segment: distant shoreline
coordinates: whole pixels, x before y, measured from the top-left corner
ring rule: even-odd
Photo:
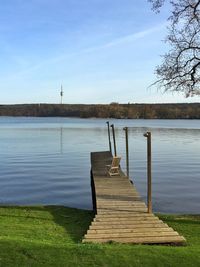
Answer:
[[[59,117],[94,118],[105,118],[128,119],[200,119],[200,103],[157,104],[130,104],[132,103],[124,104],[113,103],[109,104],[46,104],[43,103],[39,104],[22,104],[4,105],[0,105],[0,116],[13,116],[20,117],[18,116],[31,117]]]

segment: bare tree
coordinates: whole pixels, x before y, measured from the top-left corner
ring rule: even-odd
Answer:
[[[170,25],[168,28],[169,33],[166,38],[166,42],[170,45],[171,48],[169,52],[162,56],[163,60],[162,64],[156,67],[156,72],[158,79],[154,84],[166,91],[175,91],[184,93],[186,97],[197,95],[200,95],[200,0],[169,0],[173,8],[171,16],[169,17]],[[152,7],[154,11],[158,12],[166,0],[147,0],[152,3]]]

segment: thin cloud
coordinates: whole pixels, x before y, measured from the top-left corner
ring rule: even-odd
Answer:
[[[162,30],[166,27],[166,22],[164,23],[150,28],[146,30],[140,31],[135,33],[120,37],[108,42],[101,45],[91,47],[72,53],[61,54],[61,55],[54,57],[48,59],[40,62],[40,63],[33,65],[19,72],[14,74],[11,78],[18,78],[23,76],[29,73],[37,70],[44,67],[45,66],[57,63],[65,60],[72,57],[76,56],[80,56],[85,54],[99,51],[103,49],[108,49],[113,47],[116,46],[128,43],[138,40],[142,39],[156,32],[158,32]]]
[[[166,27],[166,23],[164,23],[160,25],[155,27],[149,28],[149,29],[134,33],[134,34],[127,35],[120,38],[118,38],[102,46],[102,48],[112,47],[117,45],[122,44],[129,42],[131,42],[137,40],[142,39],[147,36],[154,33],[159,31]]]

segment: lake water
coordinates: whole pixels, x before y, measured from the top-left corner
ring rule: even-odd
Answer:
[[[90,152],[108,150],[108,143],[106,119],[45,118],[0,117],[0,204],[21,204],[25,205],[40,204],[57,204],[86,209],[92,209],[90,181]],[[129,126],[130,175],[142,197],[146,200],[146,139],[142,134],[150,130],[152,134],[153,201],[153,210],[157,212],[174,213],[200,213],[200,120],[110,120],[110,123],[114,123],[116,131],[117,153],[122,156],[122,166],[125,171],[125,139],[123,127]]]

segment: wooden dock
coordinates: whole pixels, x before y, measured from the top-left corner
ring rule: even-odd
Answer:
[[[92,169],[91,169],[93,188],[93,200],[96,211],[95,217],[92,222],[87,233],[84,237],[83,242],[88,242],[103,243],[113,241],[123,243],[131,243],[140,244],[144,243],[149,244],[155,243],[157,244],[162,243],[167,244],[181,244],[185,243],[185,239],[176,232],[152,213],[147,213],[147,208],[136,189],[127,176],[126,177],[122,171],[120,175],[111,177],[107,174],[106,165],[110,164],[112,160],[111,152],[97,152],[91,153],[91,163]]]

